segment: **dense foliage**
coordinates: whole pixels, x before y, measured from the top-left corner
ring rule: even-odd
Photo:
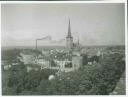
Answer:
[[[18,56],[20,56],[20,51],[22,50],[16,49],[12,49],[10,50],[2,50],[2,61],[5,60],[8,62],[6,63],[10,63],[8,64],[19,61],[17,59]]]
[[[114,87],[115,89],[116,84],[119,79],[121,75],[124,71],[125,69],[125,65],[124,61],[121,60],[122,56],[118,55],[112,55],[110,56],[106,56],[106,58],[102,59],[100,63],[91,65],[87,65],[82,68],[81,67],[78,71],[69,73],[63,74],[63,76],[58,77],[54,80],[49,82],[48,85],[50,87],[46,87],[44,88],[44,85],[41,84],[39,87],[41,88],[39,89],[45,89],[46,92],[44,93],[40,91],[43,94],[52,94],[69,95],[88,95],[106,95],[113,91]]]
[[[123,55],[122,57],[120,54],[110,54],[112,55],[107,55],[102,58],[99,59],[97,63],[90,65],[84,65],[83,67],[76,71],[68,73],[63,73],[59,76],[56,76],[56,78],[52,80],[48,80],[49,75],[53,74],[57,71],[46,69],[38,71],[34,71],[26,72],[26,66],[22,63],[16,66],[14,66],[8,71],[3,71],[2,78],[3,85],[2,90],[3,95],[102,95],[106,95],[113,91],[114,87],[115,89],[116,84],[121,76],[121,75],[125,70],[125,63],[122,59]]]

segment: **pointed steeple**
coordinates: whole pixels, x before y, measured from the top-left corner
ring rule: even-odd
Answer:
[[[68,33],[67,37],[72,37],[71,32],[70,22],[70,18],[69,21]]]
[[[73,38],[71,34],[70,19],[69,18],[69,20],[68,33],[67,32],[66,42],[67,48],[70,50],[72,50],[73,46]]]

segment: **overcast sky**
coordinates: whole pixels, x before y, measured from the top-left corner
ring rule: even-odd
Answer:
[[[39,42],[40,45],[64,45],[64,42],[60,43],[55,42],[55,41],[59,41],[63,39],[65,39],[68,29],[68,22],[70,17],[72,35],[75,41],[79,38],[81,44],[86,45],[124,45],[125,43],[125,23],[124,16],[125,18],[124,11],[124,4],[114,4],[116,3],[110,4],[95,4],[97,3],[89,4],[80,4],[76,3],[78,4],[2,4],[2,17],[1,15],[2,21],[2,45],[5,46],[34,46],[35,44],[35,39],[44,38],[46,39]],[[50,40],[44,37],[49,37],[52,39]],[[54,43],[52,42],[48,42],[50,41],[54,41]]]

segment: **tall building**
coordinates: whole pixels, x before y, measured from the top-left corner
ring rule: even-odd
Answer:
[[[69,50],[71,50],[73,47],[73,38],[71,34],[70,19],[69,18],[69,22],[68,33],[66,39],[66,45]]]

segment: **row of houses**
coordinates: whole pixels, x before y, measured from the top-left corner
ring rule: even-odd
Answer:
[[[40,67],[40,69],[46,69],[44,68],[50,69],[54,69],[66,72],[68,72],[76,70],[81,66],[82,66],[82,60],[83,60],[82,56],[72,56],[71,60],[67,58],[63,59],[65,60],[52,59],[48,59],[44,57],[43,56],[39,58],[40,57],[33,55],[35,54],[30,54],[22,53],[20,54],[21,56],[20,61],[21,61],[29,68],[28,71],[33,70],[35,68],[37,71],[37,68],[36,67]],[[34,68],[33,65],[32,66],[27,64],[32,64],[36,65],[35,66]]]
[[[88,50],[85,49],[81,50],[75,50],[71,53],[69,52],[65,54],[65,51],[61,50],[61,52],[57,51],[54,51],[57,52],[57,53],[54,53],[55,52],[53,51],[55,50],[49,51],[53,53],[45,53],[46,52],[44,51],[49,52],[48,50],[42,51],[42,53],[38,53],[38,55],[36,52],[30,51],[32,52],[28,51],[23,51],[21,52],[19,57],[18,58],[19,60],[25,64],[28,69],[27,69],[28,71],[42,69],[46,69],[44,68],[51,69],[56,69],[58,70],[67,72],[76,70],[80,68],[83,64],[83,56],[80,55],[82,54],[86,54],[88,58],[89,59],[94,56],[99,56],[103,55],[103,51],[102,53],[101,50],[97,49],[92,49]],[[11,64],[5,65],[4,67],[5,69],[9,69],[10,68],[12,64],[14,65],[18,65],[15,63],[13,63]],[[88,64],[92,64],[97,62],[94,60],[90,61],[89,60]],[[63,58],[62,58],[59,56],[60,59],[58,59],[58,55],[56,54],[59,53],[61,55],[62,55]],[[55,57],[53,57],[51,59],[51,55]],[[45,56],[46,55],[48,56]],[[92,62],[93,61],[95,62]]]

